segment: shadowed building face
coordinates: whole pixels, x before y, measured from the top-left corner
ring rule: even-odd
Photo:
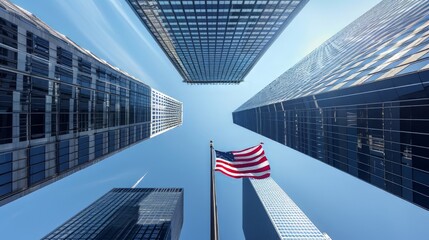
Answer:
[[[148,29],[187,83],[205,84],[210,83],[240,83],[272,43],[309,0],[254,1],[183,1],[127,0],[137,15]]]

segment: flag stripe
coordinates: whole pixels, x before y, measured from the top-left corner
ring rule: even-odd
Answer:
[[[260,147],[262,145],[258,145],[256,146],[250,147],[243,150],[235,151],[230,151],[234,154],[245,154],[254,150],[255,149]]]
[[[236,157],[245,157],[253,154],[261,150],[263,146],[259,145],[257,146],[256,147],[243,152],[242,151],[238,152],[232,152],[235,158]]]
[[[227,172],[226,172],[222,170],[216,169],[216,171],[222,172],[224,174],[230,177],[237,178],[241,178],[248,177],[257,179],[261,179],[266,178],[270,176],[270,172],[269,171],[258,173],[252,173],[238,174],[234,174]]]
[[[270,170],[270,166],[268,165],[264,165],[266,166],[261,166],[257,168],[253,169],[252,168],[244,170],[245,169],[230,169],[224,166],[218,166],[214,169],[221,169],[230,173],[237,173],[235,174],[244,173],[257,173],[265,171],[269,171]]]
[[[239,168],[230,166],[223,163],[218,163],[217,162],[216,167],[222,167],[226,169],[229,169],[233,171],[245,171],[250,170],[257,171],[257,170],[266,166],[269,166],[269,163],[267,161],[263,161],[263,162],[256,165],[245,167],[241,167]]]
[[[262,148],[261,150],[254,154],[244,157],[238,157],[234,156],[234,161],[238,161],[236,162],[243,161],[247,161],[252,160],[262,155],[265,155],[265,153]]]
[[[267,161],[266,157],[264,156],[262,156],[257,159],[251,161],[245,162],[232,162],[219,158],[216,159],[216,163],[221,163],[226,164],[232,167],[237,167],[237,168],[241,167],[245,167],[252,166],[256,165],[265,161]]]

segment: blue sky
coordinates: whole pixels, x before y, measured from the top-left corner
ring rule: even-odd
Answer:
[[[237,150],[262,142],[272,167],[272,176],[278,183],[322,231],[326,232],[334,239],[423,239],[429,237],[429,212],[422,209],[325,164],[233,124],[231,112],[328,38],[376,4],[377,0],[312,0],[306,6],[260,60],[241,85],[233,86],[228,85],[200,86],[186,85],[162,51],[123,0],[45,0],[41,1],[21,0],[11,1],[33,13],[52,27],[105,60],[139,78],[153,87],[183,102],[184,106],[184,122],[182,126],[159,136],[139,144],[103,161],[4,206],[0,208],[0,239],[39,239],[114,187],[129,187],[147,171],[146,176],[139,186],[144,187],[183,187],[185,191],[185,216],[181,239],[209,239],[209,140],[213,139],[216,148],[220,150]],[[217,184],[220,230],[221,239],[244,239],[241,226],[241,180],[230,179],[217,173]]]

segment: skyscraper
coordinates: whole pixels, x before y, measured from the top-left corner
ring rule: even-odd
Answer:
[[[380,3],[328,40],[233,112],[233,119],[235,123],[308,155],[419,206],[429,209],[429,36],[429,6],[426,1],[386,0]]]
[[[80,47],[63,35],[53,30],[32,14],[6,1],[0,1],[0,194],[0,205],[4,204],[114,154],[123,149],[181,124],[182,120],[182,103],[155,90],[133,77],[93,55],[91,52]],[[161,98],[169,100],[157,101]]]
[[[242,0],[238,1],[229,0],[223,1],[184,1],[126,0],[131,7],[164,51],[183,78],[184,82],[201,84],[216,83],[240,83],[253,67],[262,55],[309,0],[253,1]]]
[[[322,233],[301,210],[277,184],[271,177],[262,180],[248,179],[243,179],[243,229],[246,240],[275,239],[286,239],[290,240],[299,239],[326,240],[330,239],[327,234]]]
[[[44,239],[120,239],[175,240],[179,239],[180,233],[183,223],[183,189],[179,188],[114,188],[95,202],[43,238]]]
[[[173,98],[162,93],[152,88],[151,99],[151,130],[150,137],[153,137],[163,133],[177,126],[181,125],[183,117],[183,108],[182,103]]]

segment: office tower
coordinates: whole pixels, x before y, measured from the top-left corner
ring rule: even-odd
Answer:
[[[95,202],[43,238],[44,239],[120,239],[175,240],[179,239],[180,233],[183,223],[183,195],[184,193],[182,188],[114,188]]]
[[[177,126],[181,125],[183,117],[183,108],[182,103],[173,98],[158,91],[152,88],[151,99],[151,117],[152,115],[151,124],[151,137],[153,137],[163,133]]]
[[[286,239],[291,240],[296,239],[330,240],[327,234],[321,233],[317,227],[312,222],[277,184],[271,177],[259,180],[253,179],[243,179],[243,229],[246,240],[273,239]]]
[[[154,90],[144,83],[100,59],[54,30],[30,13],[6,1],[0,1],[0,193],[0,206],[116,153],[127,147],[158,134],[158,129],[167,130],[182,123],[182,110],[181,103]],[[155,108],[157,115],[170,117],[156,119],[156,130],[151,130],[151,115]],[[169,100],[152,105],[159,95]]]
[[[324,43],[233,112],[233,122],[319,160],[419,206],[429,209],[429,87],[429,6],[426,1],[384,0]]]
[[[186,82],[198,84],[221,83],[228,84],[241,82],[268,48],[304,6],[309,0],[254,1],[235,1],[231,0],[221,1],[184,1],[126,0],[155,39]]]

